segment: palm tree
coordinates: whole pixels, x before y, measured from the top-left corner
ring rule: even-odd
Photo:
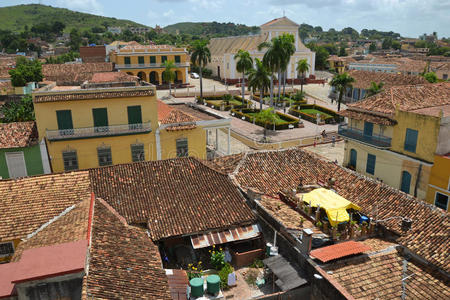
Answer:
[[[260,112],[259,113],[255,115],[256,121],[261,122],[264,124],[264,140],[266,140],[267,136],[267,124],[275,124],[275,122],[277,118],[273,108],[268,108],[264,110],[260,110]]]
[[[193,44],[189,51],[191,56],[191,62],[195,65],[199,67],[200,85],[200,102],[203,102],[203,95],[202,74],[202,70],[210,61],[211,63],[211,54],[209,48],[207,47],[208,43],[208,41],[202,40],[196,40]]]
[[[348,75],[350,74],[346,73],[342,73],[344,74],[338,74],[334,76],[330,83],[330,85],[334,87],[338,90],[339,90],[338,107],[338,111],[340,111],[340,107],[342,99],[344,93],[348,87],[352,87],[352,83],[356,80],[352,77]]]
[[[173,70],[175,67],[175,65],[173,61],[166,61],[162,64],[165,68],[165,69],[162,75],[163,75],[163,80],[169,83],[169,95],[171,95],[171,84],[175,79],[176,75],[174,71]]]
[[[260,93],[260,110],[262,110],[262,106],[264,94],[267,90],[270,85],[270,73],[261,61],[257,57],[255,60],[255,68],[251,68],[248,72],[248,88],[251,89],[255,93],[258,89]]]
[[[241,49],[234,56],[234,60],[238,59],[236,66],[236,70],[241,73],[242,73],[242,98],[244,101],[245,93],[245,72],[251,69],[253,65],[253,60],[250,55],[248,51],[245,51]]]
[[[283,79],[283,97],[285,94],[285,89],[287,73],[287,68],[289,64],[291,57],[295,52],[296,50],[295,43],[295,39],[293,35],[292,34],[288,34],[284,33],[286,34],[282,34],[280,38],[282,42],[282,49],[284,50],[284,54],[282,57],[283,62],[282,60],[281,70],[284,74]],[[279,100],[280,98],[280,92],[279,94]]]
[[[257,46],[260,52],[263,48],[267,48],[267,50],[263,57],[263,62],[267,69],[271,70],[270,87],[270,105],[273,106],[273,80],[274,72],[279,71],[279,76],[281,71],[280,71],[282,63],[282,57],[283,55],[282,42],[279,37],[272,38],[271,42],[264,42]],[[278,84],[280,81],[280,75],[279,78]]]
[[[310,67],[310,66],[307,61],[307,59],[303,59],[299,61],[298,60],[296,69],[299,74],[301,74],[301,80],[302,78],[301,85],[301,91],[303,94],[303,87],[305,75],[305,73],[309,71]]]
[[[382,82],[381,81],[378,85],[377,83],[372,81],[369,89],[367,89],[367,95],[366,97],[372,96],[379,93],[383,90],[384,83]]]

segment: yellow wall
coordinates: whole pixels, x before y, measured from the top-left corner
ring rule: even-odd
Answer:
[[[15,239],[17,240],[3,241],[1,243],[13,242],[14,246],[14,249],[17,249],[17,247],[19,244],[21,240],[19,239]],[[9,262],[12,257],[13,256],[6,256],[4,257],[0,257],[0,263],[2,263]]]
[[[426,115],[422,115],[414,113],[401,111],[397,110],[395,117],[398,123],[394,128],[392,143],[392,150],[409,156],[430,162],[433,162],[437,144],[440,125],[440,118]],[[414,153],[404,150],[404,145],[407,128],[417,130],[418,134],[416,152]]]
[[[130,64],[139,64],[138,57],[143,55],[145,64],[150,64],[150,56],[155,56],[158,64],[162,63],[162,56],[167,56],[167,61],[171,61],[175,62],[175,56],[180,56],[180,63],[184,63],[189,61],[186,53],[178,53],[172,54],[162,52],[148,53],[139,53],[133,52],[127,53],[122,50],[120,55],[114,54],[111,55],[111,61],[117,64],[125,64],[125,57],[130,57]]]
[[[427,202],[434,205],[435,200],[436,192],[446,195],[450,197],[449,185],[450,179],[450,158],[442,156],[435,156],[434,163],[433,167],[431,169],[431,173],[428,187],[427,198],[426,197]],[[450,211],[450,204],[447,209],[447,211]]]
[[[413,196],[418,173],[420,162],[414,160],[408,159],[408,157],[397,154],[389,150],[384,150],[369,146],[350,140],[348,140],[345,145],[343,166],[347,166],[350,160],[350,153],[351,149],[355,149],[357,152],[357,156],[356,171],[364,175],[372,178],[381,180],[388,185],[400,190],[402,172],[406,171],[410,173],[412,177],[411,179],[410,192]],[[420,199],[426,199],[428,180],[430,176],[431,167],[422,163],[419,182],[417,188],[417,197]],[[368,153],[376,156],[375,170],[374,175],[366,173],[367,157]]]
[[[161,144],[161,158],[164,159],[174,158],[177,156],[176,149],[176,139],[188,138],[188,146],[189,156],[197,157],[202,159],[206,159],[206,132],[202,127],[197,127],[197,128],[190,130],[172,131],[162,130],[160,134]]]
[[[388,126],[376,124],[373,124],[373,135],[381,135],[383,136],[392,138],[394,130],[394,126]],[[364,130],[364,121],[360,120],[352,119],[348,119],[349,126],[350,124],[352,128],[356,128],[360,130]]]

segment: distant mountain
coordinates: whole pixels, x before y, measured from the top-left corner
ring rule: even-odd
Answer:
[[[241,24],[230,23],[207,22],[183,22],[167,26],[163,29],[168,33],[175,34],[178,30],[180,34],[184,33],[185,34],[197,35],[210,36],[231,36],[244,35],[258,33],[260,29],[258,26],[248,26]]]
[[[95,27],[111,26],[116,27],[118,26],[123,27],[149,27],[132,21],[100,16],[78,12],[67,9],[35,4],[30,4],[28,5],[21,5],[6,7],[0,7],[0,30],[10,30],[16,32],[22,32],[26,24],[28,28],[41,23],[49,23],[59,21],[66,24],[65,32],[69,32],[73,28],[77,28],[80,30],[91,29]]]

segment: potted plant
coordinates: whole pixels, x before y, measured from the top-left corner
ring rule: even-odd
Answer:
[[[323,223],[323,230],[324,232],[328,232],[329,227],[329,223],[325,221]]]
[[[300,227],[304,227],[303,226],[305,220],[301,215],[300,217]]]
[[[319,219],[316,223],[316,226],[320,228],[321,228],[323,224],[322,223]]]
[[[332,236],[333,240],[336,240],[337,238],[337,225],[333,225],[332,228]]]
[[[364,221],[362,224],[361,233],[363,235],[367,234],[367,222]]]

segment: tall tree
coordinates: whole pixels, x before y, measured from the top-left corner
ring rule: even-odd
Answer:
[[[248,51],[245,51],[241,49],[234,56],[235,61],[236,59],[238,60],[236,64],[236,70],[241,73],[242,73],[242,87],[241,85],[242,91],[242,99],[246,98],[245,97],[245,76],[246,72],[250,70],[253,66],[253,60],[250,55]]]
[[[9,70],[9,74],[11,77],[11,82],[13,86],[17,87],[21,87],[25,86],[29,82],[37,82],[42,81],[43,77],[42,71],[42,67],[41,63],[37,60],[29,60],[22,56],[18,56],[16,60],[16,68]]]
[[[257,57],[255,60],[255,68],[251,68],[248,72],[248,87],[255,93],[259,89],[260,97],[260,110],[262,110],[262,106],[264,94],[267,90],[270,85],[270,73],[261,61]]]
[[[285,94],[285,89],[287,73],[287,68],[288,68],[291,57],[295,52],[296,50],[295,41],[295,37],[291,34],[284,34],[279,38],[281,38],[283,53],[281,66],[281,70],[284,75],[283,78],[283,97]],[[278,99],[280,100],[280,88],[278,85],[279,91],[279,95]]]
[[[301,60],[297,62],[297,66],[296,69],[299,74],[300,76],[301,74],[301,93],[303,93],[303,88],[305,76],[305,73],[309,71],[310,67],[309,63],[308,65],[307,59],[301,59]]]
[[[191,58],[191,62],[195,65],[199,67],[200,85],[200,103],[204,102],[203,101],[203,95],[202,74],[202,70],[210,61],[211,63],[211,54],[209,48],[207,47],[208,43],[208,41],[202,40],[195,40],[190,50]]]
[[[278,85],[280,82],[281,67],[283,60],[283,50],[282,45],[283,47],[282,41],[279,37],[275,37],[269,42],[263,42],[258,46],[258,50],[263,50],[261,49],[267,48],[267,50],[263,57],[263,63],[271,72],[270,96],[270,105],[273,106],[273,77],[275,72],[278,72]]]
[[[367,97],[372,96],[379,93],[383,90],[384,83],[383,82],[377,83],[373,81],[372,80],[370,88],[367,91]]]
[[[33,103],[31,95],[26,95],[22,97],[20,102],[11,101],[7,104],[3,105],[0,109],[0,115],[3,115],[1,122],[7,123],[14,122],[20,122],[31,121],[35,120],[34,110]]]
[[[174,71],[172,70],[176,67],[174,62],[170,60],[171,61],[166,61],[163,63],[163,67],[165,67],[165,69],[163,73],[163,79],[167,82],[169,83],[169,95],[171,95],[171,85],[172,83],[175,79],[176,75]]]
[[[343,95],[348,87],[352,87],[352,83],[356,80],[352,77],[348,75],[350,74],[346,73],[342,73],[344,74],[338,74],[334,76],[330,83],[330,85],[334,87],[339,91],[338,106],[338,111],[340,111],[340,108]]]

